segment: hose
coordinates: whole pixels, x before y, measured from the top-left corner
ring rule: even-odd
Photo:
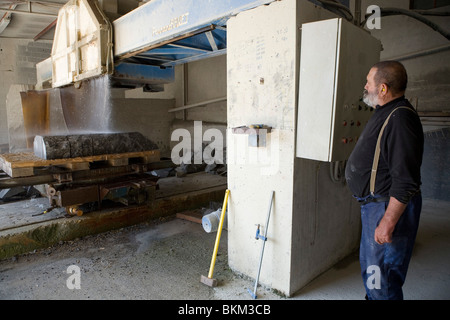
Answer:
[[[331,162],[329,163],[330,175],[331,180],[335,183],[344,183],[346,182],[345,177],[345,171],[346,161],[337,161],[335,162]]]
[[[405,15],[415,19],[425,24],[442,35],[447,39],[450,40],[450,32],[449,32],[445,30],[435,23],[428,19],[424,17],[422,13],[420,14],[416,12],[404,9],[398,8],[380,8],[380,13],[382,17],[396,15]],[[366,20],[364,20],[361,24],[361,26],[364,26],[367,20],[367,16],[369,16],[372,14],[366,14]],[[431,13],[428,14],[431,15]]]
[[[440,16],[448,16],[450,15],[450,11],[438,11],[420,10],[414,10],[411,12],[417,13],[423,15]]]
[[[336,13],[338,13],[342,15],[345,19],[349,21],[353,21],[353,15],[349,8],[348,8],[344,5],[336,1],[324,0],[316,0],[319,2],[327,9]],[[339,12],[335,12],[334,10],[331,10],[331,8],[335,9]]]

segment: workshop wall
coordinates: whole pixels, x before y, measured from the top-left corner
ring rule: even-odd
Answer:
[[[444,61],[450,61],[450,47],[448,39],[422,22],[405,15],[381,17],[379,29],[370,30],[373,36],[377,38],[382,42],[383,48],[381,55],[381,60],[398,60],[404,64],[408,72],[409,80],[406,96],[413,104],[418,111],[450,111],[450,64]],[[364,0],[362,4],[363,15],[369,5],[378,5],[383,8],[394,8],[409,9],[409,0],[384,1],[380,0]],[[425,17],[446,31],[450,33],[450,20],[448,16],[436,16],[426,15]],[[435,10],[449,12],[450,5]]]
[[[122,101],[118,101],[119,105],[132,104],[139,99],[151,99],[153,103],[159,105],[164,104],[165,108],[148,106],[149,110],[141,105],[136,108],[129,108],[134,111],[126,116],[130,118],[135,119],[137,123],[141,123],[143,118],[148,119],[153,125],[157,126],[159,144],[164,145],[162,152],[165,156],[170,156],[170,151],[173,146],[179,143],[179,140],[171,141],[171,134],[178,129],[185,129],[189,131],[193,142],[195,121],[201,121],[202,135],[209,129],[219,129],[224,139],[224,147],[226,143],[226,92],[227,88],[226,81],[226,55],[223,55],[181,65],[175,66],[175,82],[168,84],[164,84],[164,92],[144,92],[141,88],[125,90],[122,96],[120,92],[113,94],[113,105],[117,99],[126,98]],[[187,106],[224,97],[224,100],[174,112],[168,112],[173,108]],[[150,112],[161,117],[162,122],[153,121],[156,117],[145,118],[144,114]],[[118,117],[116,126],[121,124]],[[171,102],[162,103],[164,99]],[[143,131],[150,130],[148,126]]]
[[[53,42],[44,40],[34,41],[15,39],[8,39],[2,38],[0,41],[0,152],[5,152],[8,148],[8,129],[6,107],[6,98],[12,84],[31,85],[36,84],[36,63],[46,59],[50,56],[52,43]]]
[[[450,201],[450,128],[446,128],[425,132],[424,158],[421,170],[422,172],[422,194],[424,198],[436,199],[439,200]]]
[[[172,125],[171,132],[177,129],[182,128],[189,131],[192,139],[192,150],[194,150],[194,126],[197,125],[201,130],[201,139],[204,145],[208,145],[210,141],[203,141],[203,137],[206,131],[210,129],[216,129],[220,131],[217,138],[222,138],[223,147],[226,147],[227,102],[226,98],[227,92],[226,61],[226,55],[219,56],[189,63],[183,66],[183,93],[182,100],[177,100],[177,106],[187,106],[216,99],[225,98],[217,102],[204,104],[204,105],[175,112],[175,120]],[[172,147],[180,142],[177,140],[170,143]]]
[[[226,98],[227,92],[226,57],[226,54],[221,56],[215,57],[194,62],[188,64],[185,70],[186,88],[186,99],[185,104],[189,105],[205,101],[222,98]],[[196,120],[226,124],[227,115],[226,111],[226,100],[208,104],[201,107],[190,108],[186,110],[185,120]],[[178,112],[177,118],[183,119],[182,112]]]

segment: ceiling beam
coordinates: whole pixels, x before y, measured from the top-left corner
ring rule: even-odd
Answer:
[[[39,12],[31,11],[15,10],[3,8],[0,8],[0,12],[8,12],[16,14],[33,15],[45,16],[50,17],[57,17],[58,15],[56,12],[55,14]]]
[[[6,0],[0,0],[0,5],[27,5],[30,3],[34,3],[37,5],[43,5],[47,4],[61,7],[66,4],[64,3],[52,1],[40,0],[25,0],[21,1],[13,0],[8,1]]]
[[[21,37],[7,36],[0,36],[0,39],[4,39],[21,40],[26,40],[30,41],[35,39],[25,37]],[[50,39],[41,39],[38,41],[46,41],[51,42],[54,40]]]
[[[33,38],[34,41],[37,41],[39,39],[55,26],[57,22],[57,19],[56,19],[46,27]]]

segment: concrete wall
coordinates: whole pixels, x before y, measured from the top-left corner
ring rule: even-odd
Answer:
[[[9,90],[6,97],[6,106],[7,120],[6,118],[8,133],[5,135],[8,140],[3,152],[25,152],[30,151],[27,142],[27,136],[24,123],[24,117],[23,113],[21,92],[23,92],[34,89],[34,85],[13,85],[15,84],[9,86]]]
[[[226,55],[220,56],[190,63],[185,67],[186,105],[194,104],[199,102],[222,98],[226,98],[227,90],[226,63]],[[207,122],[226,124],[226,100],[208,104],[203,107],[190,108],[186,110],[185,120],[199,120]],[[176,117],[182,118],[182,114],[180,111]]]
[[[35,42],[27,40],[9,39],[2,38],[0,41],[0,146],[8,144],[8,129],[6,109],[6,98],[12,84],[28,85],[32,85],[36,84],[36,77],[35,64],[49,57],[51,49],[51,41],[40,40]]]
[[[450,128],[444,128],[425,132],[425,136],[424,155],[422,167],[422,193],[423,197],[440,200],[450,201]]]
[[[228,44],[227,51],[228,97],[227,123],[228,135],[228,187],[230,191],[228,210],[228,247],[229,265],[235,271],[256,279],[262,242],[255,240],[256,224],[261,224],[263,235],[268,229],[268,240],[265,247],[264,265],[261,271],[261,283],[279,290],[285,293],[289,293],[291,255],[293,178],[295,105],[296,34],[295,1],[282,1],[239,14],[228,22],[227,29]],[[253,124],[264,124],[273,128],[267,139],[267,146],[263,148],[248,147],[248,134],[232,134],[232,128]],[[271,190],[275,191],[270,223],[266,226],[266,220]],[[262,160],[264,151],[270,155],[267,162]]]
[[[183,81],[184,95],[182,101],[177,101],[177,106],[186,106],[216,99],[224,98],[224,100],[212,103],[208,103],[201,106],[187,109],[175,113],[176,120],[171,127],[172,132],[180,127],[186,129],[190,132],[192,139],[192,147],[194,150],[194,138],[200,139],[194,136],[194,121],[201,121],[201,130],[196,134],[201,133],[201,139],[204,146],[210,144],[212,140],[206,139],[205,134],[209,129],[216,129],[220,131],[220,134],[215,134],[214,139],[221,139],[222,146],[226,147],[226,133],[227,105],[226,97],[227,93],[226,60],[226,55],[215,57],[189,63],[183,66]],[[171,141],[172,148],[179,141]],[[226,161],[225,152],[223,162]]]
[[[154,93],[148,93],[144,92],[140,89],[127,90],[124,94],[127,103],[134,103],[132,99],[168,99],[172,99],[172,106],[159,111],[163,121],[160,125],[169,125],[167,129],[160,129],[167,133],[165,143],[170,145],[170,148],[164,148],[164,154],[170,157],[170,149],[180,142],[177,140],[171,141],[171,137],[173,132],[178,129],[185,129],[190,132],[193,145],[194,137],[194,121],[201,121],[202,129],[202,139],[205,132],[210,129],[217,129],[221,132],[223,139],[223,145],[226,146],[226,126],[227,112],[226,107],[227,103],[226,98],[227,84],[226,71],[226,55],[215,57],[193,62],[175,67],[175,82],[165,85],[164,92]],[[209,103],[196,107],[174,112],[168,112],[173,108],[187,106],[220,98],[225,98],[223,101]],[[145,117],[140,120],[137,118],[143,115],[136,110],[136,121],[140,122],[144,121]],[[209,145],[209,139],[203,142]]]

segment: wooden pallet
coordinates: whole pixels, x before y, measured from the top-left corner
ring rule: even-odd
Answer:
[[[121,166],[128,165],[131,159],[135,159],[144,164],[160,161],[160,154],[159,150],[151,150],[149,151],[111,154],[82,157],[64,159],[44,160],[34,155],[34,153],[16,153],[0,154],[0,168],[12,178],[29,176],[33,176],[35,168],[54,166],[61,167],[74,171],[87,170],[90,168],[90,164],[94,162],[103,162],[108,166]]]

